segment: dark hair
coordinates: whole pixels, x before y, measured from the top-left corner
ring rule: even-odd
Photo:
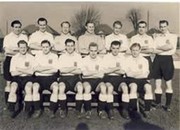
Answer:
[[[144,21],[139,21],[138,24],[138,28],[140,24],[145,24],[146,27],[147,25],[148,24]]]
[[[14,27],[14,24],[20,24],[21,27],[22,25],[22,24],[19,20],[15,20],[11,22],[11,27]]]
[[[91,47],[97,47],[98,49],[98,45],[94,42],[91,42],[89,45],[89,50],[90,48]]]
[[[95,25],[95,23],[91,21],[87,21],[85,24],[86,27],[89,23],[91,23]]]
[[[51,46],[51,45],[50,41],[46,40],[44,40],[41,42],[41,46],[46,43],[50,44],[48,45]]]
[[[130,50],[132,50],[132,48],[136,47],[140,47],[138,48],[141,49],[141,45],[138,43],[134,43],[130,46]]]
[[[66,43],[73,42],[74,46],[75,45],[75,41],[71,39],[66,39],[65,44],[66,45],[68,44]]]
[[[48,22],[47,19],[46,19],[42,17],[37,20],[38,25],[40,21],[45,21],[47,25]]]
[[[70,28],[71,26],[71,25],[68,21],[64,21],[61,23],[61,27],[62,27],[64,23],[68,24]]]
[[[122,28],[122,24],[121,21],[116,21],[113,23],[113,27],[115,27],[115,24],[117,24],[121,26]]]
[[[19,48],[20,44],[26,44],[24,45],[28,46],[28,43],[24,40],[20,40],[20,42],[19,40],[17,44]]]
[[[166,20],[161,20],[160,19],[159,24],[166,23],[168,26],[169,24],[170,23]]]
[[[119,41],[112,41],[111,44],[111,48],[113,45],[118,46],[116,45],[121,46],[121,42]]]

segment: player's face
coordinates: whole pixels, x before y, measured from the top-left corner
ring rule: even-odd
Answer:
[[[112,45],[111,48],[112,53],[115,57],[116,56],[118,55],[120,46],[118,45]]]
[[[141,51],[141,50],[138,46],[134,46],[136,47],[133,47],[131,51],[132,55],[134,58],[138,57]]]
[[[98,49],[98,47],[96,46],[92,46],[89,48],[90,56],[93,60],[94,59],[97,57]]]
[[[67,34],[69,33],[70,29],[69,24],[67,23],[63,23],[62,29],[62,33]]]
[[[51,48],[51,46],[47,43],[43,43],[42,46],[42,50],[44,54],[48,54],[50,52]]]
[[[20,54],[25,55],[27,51],[28,48],[26,44],[19,44],[19,50]]]
[[[95,34],[94,33],[95,28],[94,23],[88,23],[86,27],[87,32],[91,34]]]
[[[115,24],[113,28],[113,31],[115,35],[121,34],[120,33],[121,29],[121,25],[117,24]]]
[[[167,23],[161,23],[159,26],[161,32],[164,34],[168,31],[168,27]]]
[[[66,49],[69,54],[72,54],[75,50],[75,46],[73,42],[68,42],[66,46]]]
[[[14,24],[12,28],[14,33],[14,34],[19,35],[21,32],[21,25],[19,24]]]
[[[41,32],[45,32],[46,30],[47,25],[46,21],[39,21],[38,27],[39,25],[39,29]]]
[[[140,24],[139,24],[138,28],[138,32],[141,36],[142,35],[146,33],[146,24],[144,23]]]

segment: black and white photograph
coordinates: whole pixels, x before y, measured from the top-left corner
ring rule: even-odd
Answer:
[[[180,130],[180,15],[180,2],[152,2],[134,1],[130,2],[114,1],[66,1],[27,1],[13,1],[5,2],[0,2],[0,130],[107,130]]]

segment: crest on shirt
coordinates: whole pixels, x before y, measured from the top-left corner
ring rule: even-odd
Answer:
[[[75,60],[74,65],[74,67],[77,67],[77,62]]]
[[[51,59],[49,59],[48,62],[50,64],[52,64],[53,60]]]
[[[116,67],[120,67],[120,63],[118,62],[116,62]]]
[[[25,67],[29,67],[29,62],[27,60],[25,63]]]
[[[142,67],[142,64],[139,64],[138,67],[140,69],[142,69],[143,65]]]
[[[95,67],[95,71],[96,69],[98,72],[99,68],[99,65],[96,65]]]
[[[166,44],[170,44],[170,40],[168,38],[166,41]]]
[[[148,44],[148,40],[145,40],[144,43],[147,44]]]

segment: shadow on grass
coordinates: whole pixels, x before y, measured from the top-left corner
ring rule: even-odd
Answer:
[[[77,125],[75,130],[89,130],[89,128],[87,124],[82,122]]]
[[[131,120],[130,121],[123,125],[124,129],[125,130],[164,130],[164,129],[156,125],[143,121],[140,115],[137,115],[135,116],[139,118],[131,117],[130,116]],[[138,114],[140,113],[135,113]]]

